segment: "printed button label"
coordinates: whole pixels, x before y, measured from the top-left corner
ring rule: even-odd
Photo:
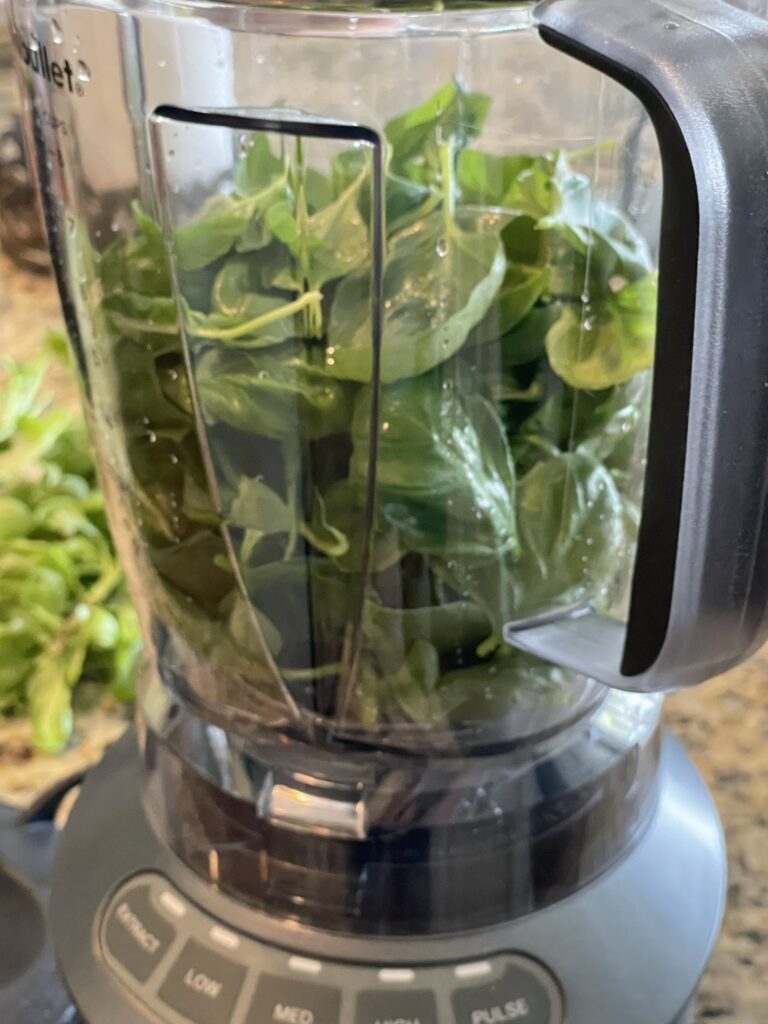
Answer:
[[[246,976],[246,968],[202,944],[194,940],[188,940],[161,987],[159,995],[164,1002],[194,1024],[230,1024],[230,1019]]]
[[[338,1024],[340,1000],[339,990],[326,986],[298,980],[294,977],[284,977],[263,973],[259,979],[246,1024]]]
[[[174,927],[156,911],[150,901],[149,886],[144,885],[131,890],[121,897],[110,913],[105,930],[105,944],[108,953],[140,982],[147,981],[152,972],[169,948],[176,934]]]

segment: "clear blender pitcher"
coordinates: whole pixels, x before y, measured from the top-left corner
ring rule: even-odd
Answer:
[[[645,89],[644,44],[660,24],[685,47],[713,32],[686,20],[687,5],[619,15],[608,2],[490,5],[346,4],[44,4],[17,0],[13,17],[52,249],[118,544],[142,619],[151,665],[139,702],[147,807],[157,830],[184,862],[225,891],[268,912],[332,930],[384,934],[445,932],[493,924],[550,904],[593,879],[625,849],[652,812],[659,749],[657,697],[605,689],[655,691],[704,678],[740,657],[761,636],[759,559],[763,493],[745,462],[737,482],[720,491],[723,450],[760,422],[757,396],[738,391],[737,378],[754,381],[761,358],[746,345],[736,369],[723,337],[737,325],[712,311],[713,296],[738,311],[738,329],[753,332],[764,312],[752,272],[741,274],[742,305],[712,261],[735,246],[705,188],[715,170],[690,157],[699,143],[662,66]],[[729,362],[713,392],[704,380],[716,361]],[[713,395],[720,420],[706,423]]]

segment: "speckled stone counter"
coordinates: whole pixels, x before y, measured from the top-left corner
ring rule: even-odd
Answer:
[[[729,898],[724,927],[714,957],[702,986],[696,1020],[700,1024],[714,1020],[737,1024],[766,1024],[768,1020],[768,648],[746,664],[694,690],[672,696],[667,703],[667,722],[680,735],[711,788],[723,821],[729,855]]]
[[[713,791],[722,817],[730,856],[729,906],[719,945],[703,982],[695,1024],[768,1024],[768,648],[744,666],[693,691],[675,695],[667,701],[667,721],[685,743]],[[98,758],[102,750],[125,726],[118,716],[106,708],[78,721],[74,748],[62,758],[43,758],[33,754],[25,722],[0,723],[0,798],[26,799],[58,778]],[[61,325],[53,280],[17,272],[0,256],[0,351],[25,359],[33,355],[46,330]],[[72,402],[75,391],[63,373],[53,381],[58,399]],[[597,1021],[593,1024],[622,1024],[618,1021]]]

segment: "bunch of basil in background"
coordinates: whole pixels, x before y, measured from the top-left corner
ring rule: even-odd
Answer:
[[[338,151],[327,174],[308,164],[306,142],[271,147],[266,134],[249,136],[229,193],[212,196],[172,237],[193,386],[190,381],[162,230],[137,208],[134,233],[115,242],[98,260],[120,420],[131,474],[124,487],[132,494],[155,584],[148,603],[217,669],[230,664],[259,686],[275,663],[299,707],[366,726],[452,723],[492,717],[565,691],[569,677],[504,646],[503,623],[553,605],[588,599],[608,606],[621,583],[637,520],[636,450],[644,421],[655,328],[656,281],[645,242],[620,212],[599,198],[562,153],[495,155],[474,148],[491,103],[453,79],[425,103],[388,123],[384,221],[386,226],[379,421],[375,423],[371,318],[371,154],[364,146]],[[370,472],[377,482],[373,523],[367,521]],[[379,435],[376,466],[370,466],[372,428]],[[350,623],[359,626],[354,656],[350,654]]]
[[[35,744],[43,751],[54,753],[65,747],[73,728],[73,702],[89,705],[107,692],[122,703],[132,700],[142,645],[136,615],[127,595],[105,518],[87,434],[80,414],[52,407],[43,382],[50,357],[43,354],[32,363],[20,364],[8,359],[0,363],[0,714],[29,713]],[[46,345],[61,354],[67,345],[62,335],[50,335]]]

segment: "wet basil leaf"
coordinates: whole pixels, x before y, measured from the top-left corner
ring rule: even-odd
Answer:
[[[405,230],[392,241],[384,276],[384,305],[381,378],[384,384],[419,375],[448,360],[462,347],[470,332],[486,314],[501,285],[506,268],[501,242],[493,235],[471,235],[454,225],[446,226],[443,214],[437,213]],[[328,373],[338,378],[366,382],[372,378],[372,347],[370,313],[370,274],[366,272],[347,277],[337,289],[329,324]]]
[[[403,549],[473,560],[496,557],[517,546],[514,505],[515,476],[502,428],[493,408],[479,395],[463,392],[452,374],[438,371],[385,388],[381,400],[381,427],[376,472],[379,517],[399,532]],[[363,490],[368,477],[371,404],[369,391],[362,392],[357,402],[352,425],[353,451],[349,477]]]
[[[199,361],[195,372],[204,416],[211,422],[220,421],[240,430],[277,440],[300,435],[316,438],[348,429],[350,420],[350,394],[347,386],[331,377],[323,365],[313,365],[302,345],[294,345],[273,356],[270,352],[207,351]]]
[[[656,279],[649,275],[609,296],[594,312],[580,304],[571,303],[565,306],[561,317],[549,330],[546,340],[546,349],[551,366],[560,377],[574,388],[598,390],[626,381],[636,374],[650,367],[653,361],[655,337],[655,313],[657,296]]]

